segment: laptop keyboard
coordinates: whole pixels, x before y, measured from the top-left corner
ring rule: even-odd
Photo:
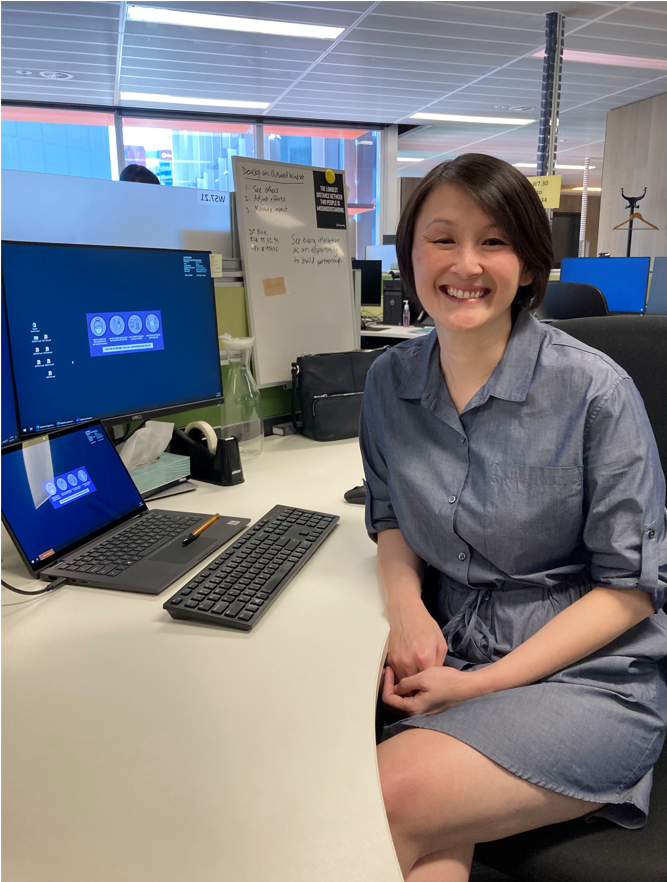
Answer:
[[[117,576],[129,567],[151,554],[171,539],[201,522],[201,517],[188,515],[178,516],[155,511],[147,514],[106,540],[101,542],[83,554],[71,561],[60,564],[54,569],[109,576]]]
[[[326,513],[278,505],[268,512],[220,555],[197,573],[194,577],[163,605],[174,619],[181,619],[246,631],[251,629],[293,577],[321,546],[339,521],[339,517]]]

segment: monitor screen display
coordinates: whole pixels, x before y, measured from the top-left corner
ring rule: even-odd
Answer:
[[[108,527],[146,509],[145,505],[135,485],[101,425],[96,423],[46,435],[2,452],[2,486],[3,484],[2,514],[22,550],[28,564],[35,571],[49,564],[58,554],[80,545]]]
[[[17,441],[19,437],[15,395],[5,313],[5,304],[3,295],[1,311],[1,396],[1,442],[3,446]]]
[[[560,281],[579,282],[593,285],[603,292],[610,312],[640,313],[644,312],[650,257],[613,257],[609,258],[562,258]]]
[[[362,274],[361,279],[361,306],[382,306],[382,260],[358,260],[352,259],[352,266],[353,270],[360,270]]]
[[[370,246],[365,246],[365,258],[368,260],[381,260],[383,272],[388,273],[393,267],[397,268],[398,265],[397,260],[396,245],[390,245]]]
[[[34,433],[96,419],[118,422],[176,411],[222,399],[214,292],[208,252],[8,242],[2,248],[3,279],[21,432]]]

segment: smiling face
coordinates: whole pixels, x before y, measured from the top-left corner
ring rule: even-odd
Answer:
[[[446,183],[434,188],[424,202],[415,225],[412,253],[416,291],[425,310],[431,315],[438,329],[453,332],[472,332],[483,329],[501,334],[509,333],[511,326],[511,306],[519,286],[531,284],[532,274],[525,271],[519,258],[512,248],[506,235],[461,186]]]

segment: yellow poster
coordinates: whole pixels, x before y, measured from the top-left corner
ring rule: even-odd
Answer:
[[[538,194],[545,209],[554,208],[558,208],[560,203],[561,183],[562,175],[554,175],[541,177],[531,176],[527,177],[528,181],[532,184]]]

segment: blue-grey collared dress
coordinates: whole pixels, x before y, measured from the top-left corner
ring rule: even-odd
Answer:
[[[386,728],[385,738],[413,726],[443,731],[467,743],[519,777],[563,794],[607,805],[597,813],[625,827],[640,827],[647,817],[653,766],[661,750],[667,725],[667,690],[659,662],[667,656],[667,558],[665,484],[655,442],[640,395],[627,373],[606,356],[522,311],[516,320],[503,357],[489,379],[458,415],[441,372],[437,333],[395,346],[373,364],[366,383],[360,433],[367,488],[367,527],[370,535],[398,526],[408,546],[429,565],[422,596],[446,636],[449,650],[445,663],[468,670],[503,657],[594,586],[643,589],[653,595],[656,612],[599,651],[534,684],[474,698],[438,714],[409,717]]]

